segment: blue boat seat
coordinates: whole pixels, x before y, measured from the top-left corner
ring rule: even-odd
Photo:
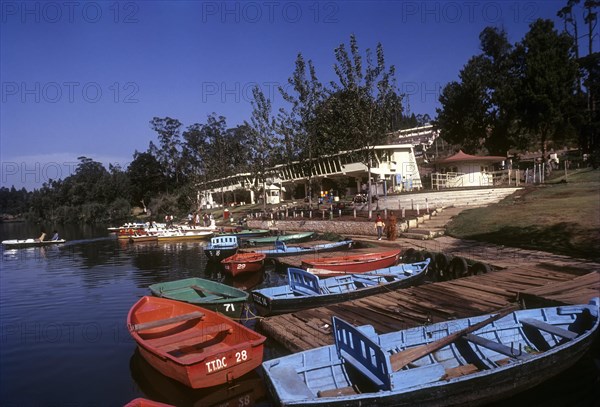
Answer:
[[[441,364],[436,363],[423,366],[400,370],[391,374],[391,382],[392,390],[398,390],[438,381],[442,379],[446,376],[446,370]]]
[[[287,365],[278,365],[268,368],[271,373],[270,377],[274,380],[274,387],[278,389],[281,393],[280,395],[281,399],[296,400],[311,399],[315,398],[315,394],[309,389],[305,382],[301,379],[293,366]]]
[[[364,286],[375,286],[379,284],[378,281],[354,275],[353,274],[353,279],[355,283],[358,283],[363,285]]]
[[[526,353],[521,349],[517,349],[509,347],[505,345],[485,338],[474,334],[467,334],[463,336],[466,340],[479,346],[486,348],[514,359],[523,360],[531,357],[531,355]]]
[[[524,325],[527,325],[538,329],[539,330],[543,331],[562,338],[571,340],[577,338],[578,334],[574,332],[552,325],[536,319],[523,318],[519,321]]]

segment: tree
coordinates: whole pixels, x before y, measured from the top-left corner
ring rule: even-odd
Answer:
[[[252,107],[253,107],[250,126],[252,130],[248,146],[248,151],[250,163],[249,169],[254,179],[254,189],[257,190],[262,186],[263,198],[263,210],[266,211],[267,191],[266,186],[266,182],[268,175],[268,168],[273,165],[273,158],[272,151],[275,151],[280,143],[275,132],[276,125],[272,115],[272,108],[271,101],[265,97],[263,93],[257,85],[252,89],[253,95]]]
[[[548,147],[548,142],[561,137],[566,133],[573,132],[570,114],[572,107],[576,104],[575,97],[577,74],[577,65],[572,55],[573,41],[566,33],[558,33],[554,28],[553,21],[537,19],[531,26],[521,43],[517,44],[515,51],[519,76],[517,104],[517,109],[520,113],[520,124],[531,136],[530,142],[540,145],[544,158]]]
[[[166,178],[177,187],[184,181],[180,179],[181,169],[181,146],[180,133],[182,124],[179,120],[168,117],[163,118],[155,117],[150,122],[152,129],[158,134],[159,146],[151,142],[148,151],[155,156],[162,167]]]
[[[319,107],[319,133],[321,137],[320,141],[329,143],[331,149],[337,151],[346,149],[355,151],[354,157],[368,167],[368,208],[371,216],[371,168],[376,157],[374,147],[384,141],[394,122],[392,119],[402,112],[402,98],[397,89],[394,66],[386,67],[383,46],[378,42],[374,56],[370,49],[366,50],[365,65],[355,36],[351,34],[348,52],[345,44],[340,44],[335,50],[336,63],[334,67],[339,83],[331,82],[328,99]]]
[[[282,109],[278,117],[277,126],[280,132],[284,137],[283,145],[284,157],[290,163],[297,160],[302,160],[304,172],[307,176],[309,205],[312,209],[312,196],[313,160],[316,153],[316,146],[323,147],[317,143],[317,133],[316,122],[317,106],[322,102],[324,95],[323,86],[317,77],[315,67],[310,59],[307,64],[300,52],[296,58],[294,74],[287,80],[296,94],[289,93],[280,87],[280,92],[285,100],[292,105],[291,112],[287,112]]]
[[[517,112],[515,104],[517,87],[513,50],[512,46],[508,41],[506,32],[497,28],[487,27],[479,35],[482,53],[471,58],[459,73],[460,82],[454,81],[445,86],[440,96],[441,108],[436,109],[438,114],[434,124],[440,129],[445,140],[451,143],[460,145],[463,150],[472,153],[482,150],[495,154],[504,154],[512,146],[524,144],[519,137]]]
[[[127,172],[130,182],[131,193],[130,198],[130,202],[136,205],[142,203],[143,206],[147,205],[155,197],[160,193],[165,190],[167,181],[161,169],[161,165],[153,154],[146,152],[141,153],[136,151],[133,156],[133,160],[128,167]]]
[[[226,132],[227,126],[225,117],[217,115],[214,113],[208,116],[207,122],[200,130],[202,142],[202,152],[206,175],[208,179],[218,180],[221,190],[221,202],[225,205],[224,194],[225,183],[224,178],[233,173],[233,165],[229,151],[229,141]]]

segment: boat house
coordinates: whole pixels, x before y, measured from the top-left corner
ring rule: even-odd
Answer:
[[[313,160],[312,165],[300,161],[277,165],[268,170],[267,186],[269,193],[267,199],[273,203],[291,199],[299,199],[307,196],[309,175],[320,184],[324,184],[326,179],[337,181],[343,178],[347,186],[345,191],[336,191],[340,194],[351,195],[364,192],[368,184],[369,168],[362,162],[356,161],[356,153],[361,150],[352,150],[330,155],[323,155]],[[371,194],[376,195],[384,195],[390,192],[402,190],[402,181],[410,180],[411,189],[417,190],[422,188],[421,180],[412,144],[395,144],[391,145],[381,145],[372,147],[374,155],[370,170],[371,178]],[[241,173],[232,176],[199,184],[198,196],[203,207],[211,207],[215,205],[213,194],[241,189],[250,190],[250,197],[251,203],[256,203],[255,191],[249,187],[256,184],[253,175],[249,173]],[[303,187],[301,195],[297,191],[297,186]]]
[[[432,173],[432,189],[467,187],[478,187],[493,186],[493,164],[504,162],[507,157],[497,156],[477,156],[466,154],[461,150],[454,155],[435,161],[436,172]]]

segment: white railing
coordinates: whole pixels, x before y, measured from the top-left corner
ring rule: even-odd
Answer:
[[[445,173],[431,173],[431,189],[451,188],[462,187],[464,182],[463,179],[464,173],[452,172]]]

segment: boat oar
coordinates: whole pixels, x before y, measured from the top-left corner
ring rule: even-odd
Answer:
[[[393,371],[397,371],[411,363],[427,355],[444,347],[457,340],[461,337],[467,334],[475,331],[507,315],[514,310],[512,307],[500,311],[491,317],[473,325],[458,331],[445,337],[433,342],[413,348],[407,349],[394,354],[390,356],[390,360]]]

